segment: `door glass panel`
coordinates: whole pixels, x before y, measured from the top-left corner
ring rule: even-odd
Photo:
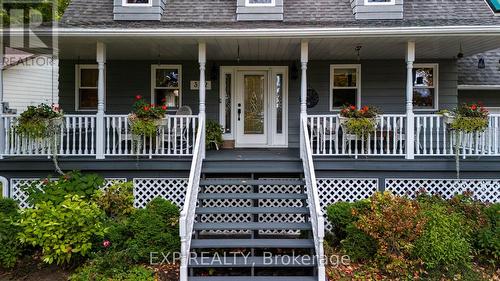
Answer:
[[[232,92],[231,94],[232,86],[232,75],[230,74],[226,74],[225,77],[225,117],[224,132],[227,133],[231,133],[231,113],[232,115],[231,106],[231,98]]]
[[[275,99],[276,113],[276,133],[278,134],[282,134],[283,132],[283,75],[281,74],[277,74],[276,77],[276,95]]]
[[[264,87],[264,75],[244,75],[244,134],[264,134],[264,100],[265,96]]]

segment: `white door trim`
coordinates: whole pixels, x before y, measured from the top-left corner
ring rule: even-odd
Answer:
[[[225,106],[226,86],[226,74],[231,74],[231,82],[229,86],[231,93],[231,118],[230,131],[222,136],[226,140],[235,140],[235,145],[238,147],[236,132],[237,130],[236,122],[237,118],[237,110],[236,95],[238,87],[237,83],[237,73],[243,71],[268,71],[268,97],[267,101],[268,105],[267,126],[268,132],[266,145],[251,145],[251,147],[288,147],[288,70],[288,66],[220,66],[219,97],[220,97],[219,116],[219,121],[224,127],[226,124],[225,120],[226,110]],[[277,75],[282,75],[282,101],[283,117],[282,130],[280,134],[277,133],[276,111],[276,107],[272,106],[276,91],[276,79]]]

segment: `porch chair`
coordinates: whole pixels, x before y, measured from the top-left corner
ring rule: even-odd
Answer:
[[[332,124],[330,124],[330,121],[327,117],[323,122],[319,122],[319,124],[312,124],[310,119],[308,119],[308,123],[309,133],[312,138],[311,146],[318,145],[319,143],[319,149],[322,153],[326,153],[327,149],[328,149],[327,144],[332,143],[333,146],[337,139],[337,133],[336,128],[335,119],[332,120]]]
[[[169,141],[173,149],[178,150],[182,147],[182,149],[187,151],[193,146],[187,142],[187,137],[188,131],[187,127],[191,124],[185,124],[185,126],[182,126],[178,123],[177,126],[171,130],[169,135],[170,137]],[[176,111],[175,115],[180,116],[189,115],[193,114],[191,107],[186,105],[181,107]]]

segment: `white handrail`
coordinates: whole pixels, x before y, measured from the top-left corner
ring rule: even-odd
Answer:
[[[199,117],[198,128],[193,153],[193,157],[190,170],[190,174],[183,208],[180,215],[179,224],[179,230],[181,242],[181,256],[180,277],[180,281],[188,281],[188,265],[190,253],[190,247],[195,217],[195,211],[199,189],[199,184],[204,153],[205,117],[203,113],[199,113]]]
[[[325,261],[323,244],[324,242],[324,216],[322,211],[318,193],[315,171],[312,155],[312,148],[309,139],[309,135],[307,121],[307,115],[303,114],[301,117],[301,124],[303,127],[303,133],[301,136],[302,139],[301,154],[303,165],[310,212],[310,221],[311,221],[314,238],[314,242],[316,253],[318,269],[318,281],[325,281]]]

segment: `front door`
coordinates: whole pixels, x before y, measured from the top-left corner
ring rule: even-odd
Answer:
[[[266,146],[268,142],[268,86],[268,71],[237,71],[237,78],[236,105],[236,146],[241,147],[251,147]]]

